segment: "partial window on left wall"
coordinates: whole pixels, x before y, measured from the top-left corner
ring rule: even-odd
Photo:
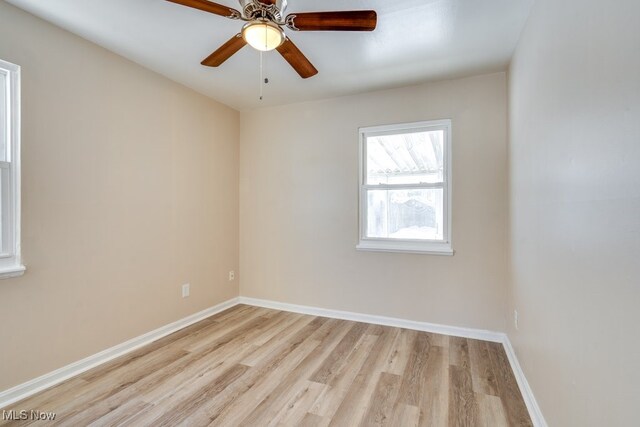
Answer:
[[[25,270],[21,260],[20,229],[20,114],[20,67],[14,64],[0,60],[0,278],[16,277],[23,274]]]

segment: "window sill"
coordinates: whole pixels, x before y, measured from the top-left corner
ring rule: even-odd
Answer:
[[[26,270],[26,267],[23,265],[18,265],[16,266],[8,267],[0,269],[0,279],[3,279],[17,277],[22,276]]]
[[[418,254],[438,255],[443,256],[454,256],[454,251],[449,243],[427,243],[415,242],[369,241],[361,241],[355,248],[360,251],[383,252],[411,253]]]

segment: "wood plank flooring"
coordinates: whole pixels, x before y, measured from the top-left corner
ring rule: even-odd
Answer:
[[[504,351],[500,344],[368,324],[317,317],[246,306],[237,306],[4,409],[48,411],[56,412],[55,424],[66,426],[175,426],[359,426],[528,426],[532,425]],[[51,425],[50,421],[0,421],[1,425]]]

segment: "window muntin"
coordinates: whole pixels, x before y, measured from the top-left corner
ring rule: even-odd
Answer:
[[[20,244],[20,122],[20,68],[16,65],[0,60],[0,278],[10,277],[21,275],[25,269],[21,263]]]
[[[360,129],[360,184],[360,242],[357,249],[400,251],[451,254],[450,207],[451,195],[450,186],[451,124],[449,120],[365,128]]]

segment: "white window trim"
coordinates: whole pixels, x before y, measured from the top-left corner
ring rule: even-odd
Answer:
[[[409,123],[359,128],[359,243],[356,247],[357,250],[379,252],[397,252],[453,256],[454,252],[452,245],[452,133],[451,119]],[[445,171],[443,187],[444,199],[444,213],[443,217],[444,225],[444,241],[390,239],[366,237],[367,215],[367,189],[380,186],[367,186],[365,166],[367,157],[366,146],[366,136],[416,129],[443,129],[445,133],[443,162]],[[415,187],[423,188],[429,186],[420,184]],[[411,185],[403,185],[403,187],[411,187]]]
[[[8,241],[3,253],[0,249],[0,279],[21,276],[26,269],[21,260],[21,190],[20,149],[21,122],[20,115],[21,110],[20,89],[20,66],[0,60],[0,71],[7,75],[8,119],[7,124],[8,128],[7,153],[9,162],[4,162],[9,167],[8,204],[5,214],[8,219],[5,223],[4,238]]]

